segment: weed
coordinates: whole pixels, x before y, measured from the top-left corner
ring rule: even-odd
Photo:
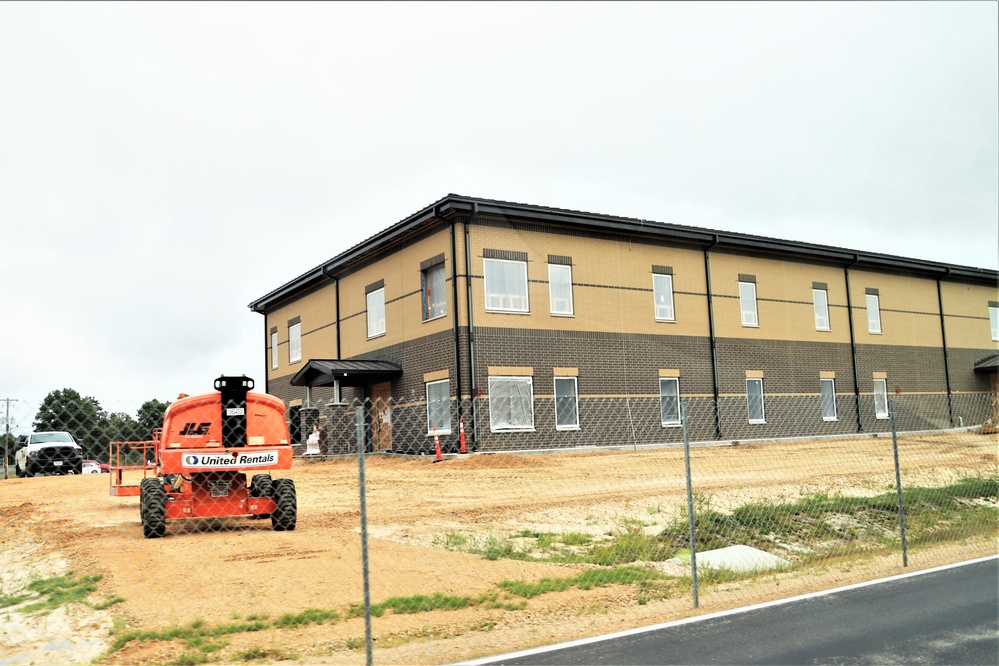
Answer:
[[[452,551],[460,550],[466,547],[469,541],[468,536],[461,533],[453,532],[448,532],[441,536],[435,537],[434,544]]]
[[[239,652],[234,655],[236,661],[255,661],[259,660],[274,661],[292,660],[296,658],[295,654],[287,653],[277,648],[270,647],[264,648],[252,648]]]
[[[335,610],[325,609],[318,609],[312,608],[296,614],[285,614],[274,621],[273,626],[278,627],[288,627],[301,626],[311,624],[323,624],[331,620],[335,622],[340,620],[340,616]]]

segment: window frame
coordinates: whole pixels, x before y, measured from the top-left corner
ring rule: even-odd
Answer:
[[[999,341],[999,306],[993,306],[989,305],[989,313],[991,336],[992,341]]]
[[[831,323],[829,313],[828,290],[824,289],[813,288],[813,309],[815,320],[815,327],[817,331],[831,331]],[[818,297],[821,293],[821,305]]]
[[[865,294],[865,300],[867,309],[868,331],[869,334],[882,334],[882,324],[880,314],[880,303],[878,294]]]
[[[659,394],[661,423],[662,427],[674,427],[682,425],[680,402],[679,381],[679,377],[659,377]],[[672,418],[667,418],[665,407],[665,400],[669,397],[675,397],[676,403],[675,416],[671,414]],[[675,389],[675,396],[668,396],[663,387],[671,384]]]
[[[831,378],[820,378],[820,409],[822,420],[827,422],[838,421],[838,413],[836,401],[835,383],[835,379]],[[827,386],[831,387],[830,391],[831,401],[827,399],[824,389]],[[832,414],[827,416],[826,409],[827,404],[831,406],[832,410]]]
[[[654,305],[655,321],[676,322],[676,317],[672,275],[660,273],[653,273],[653,285]],[[668,310],[660,317],[660,311],[661,305],[659,301],[662,296],[668,296],[668,304],[662,304]]]
[[[436,430],[436,435],[448,435],[452,433],[451,414],[450,404],[451,400],[450,387],[450,381],[448,377],[445,379],[425,382],[426,403],[427,411],[427,434],[431,435],[435,434],[431,405],[434,404],[439,404],[443,403],[447,417],[446,422],[446,426],[442,423],[440,427]],[[445,393],[442,401],[438,395],[432,401],[431,394],[431,387],[438,387],[445,384]]]
[[[484,305],[487,312],[523,314],[529,314],[530,310],[529,295],[529,282],[526,260],[501,259],[490,257],[483,257],[483,279]],[[514,299],[518,297],[505,292],[501,293],[490,293],[491,280],[489,266],[501,265],[517,265],[522,269],[523,289],[523,308],[512,307]],[[508,300],[512,304],[508,307],[503,307],[502,302]],[[499,299],[500,304],[491,304],[491,299]],[[503,278],[505,283],[508,276],[504,274]],[[518,280],[522,277],[518,275]]]
[[[276,328],[270,332],[271,350],[271,369],[277,369],[279,366],[279,338],[277,329]]]
[[[759,316],[757,300],[757,290],[756,283],[739,280],[739,292],[741,323],[743,327],[759,327]],[[748,294],[743,287],[751,288],[752,293]],[[752,316],[752,321],[746,318],[750,312]],[[751,306],[751,310],[747,310],[747,305]]]
[[[440,263],[421,270],[421,281],[422,319],[424,322],[433,320],[447,316],[447,297],[445,263]],[[441,302],[431,302],[431,293],[430,289],[431,279],[431,274],[435,274],[439,271],[440,275],[440,282],[443,286],[441,290],[443,297]],[[439,314],[432,314],[435,308],[440,308]]]
[[[763,378],[755,378],[746,377],[746,384],[747,410],[747,416],[749,424],[766,424],[765,407],[765,398]],[[759,384],[759,408],[760,418],[753,419],[752,399],[756,396],[751,395],[749,386],[753,383]]]
[[[571,265],[564,264],[548,263],[549,292],[550,298],[550,314],[554,316],[574,316],[573,284],[572,279],[572,269]],[[557,310],[555,292],[553,286],[556,282],[553,278],[553,270],[556,272],[566,271],[568,274],[568,282],[558,284],[567,288],[568,294],[568,309],[564,311]]]
[[[373,339],[385,335],[387,330],[386,323],[385,300],[385,290],[384,286],[366,293],[366,323],[367,339]],[[376,318],[372,318],[372,314],[373,308],[376,313]],[[381,299],[373,303],[372,298]],[[377,330],[377,327],[380,322],[381,330]],[[380,321],[377,316],[380,312]]]
[[[301,321],[288,325],[289,345],[289,364],[300,362],[302,360],[301,327]]]
[[[888,401],[887,382],[887,378],[876,378],[873,380],[874,388],[874,399],[875,415],[877,419],[881,420],[890,419],[890,409]],[[883,402],[884,409],[882,411],[879,399]]]
[[[529,376],[489,376],[488,381],[489,392],[490,432],[535,432],[533,377]],[[519,424],[506,427],[496,427],[496,409],[493,401],[503,399],[496,396],[497,392],[493,385],[502,382],[525,383],[528,389],[530,408],[530,424]]]
[[[555,376],[553,382],[555,417],[556,430],[580,430],[580,425],[579,413],[578,384],[577,377],[573,376]],[[559,391],[559,383],[571,382],[572,389],[570,396],[563,396],[561,399],[565,400],[571,397],[573,410],[573,423],[563,424],[559,423],[559,404],[560,398]]]

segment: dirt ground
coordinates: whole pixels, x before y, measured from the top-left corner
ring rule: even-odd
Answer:
[[[103,577],[92,601],[120,597],[125,600],[100,612],[76,603],[41,619],[0,610],[0,663],[39,664],[87,663],[111,645],[109,630],[160,630],[201,620],[210,626],[313,609],[336,609],[342,617],[364,599],[357,459],[297,460],[291,470],[274,474],[296,480],[299,522],[294,532],[272,532],[269,519],[171,520],[165,539],[143,539],[137,498],[111,497],[108,474],[0,480],[0,595],[14,595],[30,579],[72,572]],[[434,464],[432,460],[369,455],[365,465],[371,600],[439,594],[476,597],[497,593],[499,581],[572,577],[590,567],[483,557],[443,547],[458,534],[473,542],[530,531],[606,535],[627,520],[654,534],[686,508],[683,450],[646,450],[535,455],[471,455]],[[688,593],[666,600],[642,600],[635,585],[613,585],[586,590],[572,589],[531,598],[518,610],[478,607],[407,614],[388,612],[371,620],[377,664],[446,663],[635,627],[982,556],[996,555],[999,545],[994,537],[913,551],[906,570],[898,554],[732,583],[702,592],[697,611]],[[789,499],[816,492],[845,495],[882,493],[895,488],[891,441],[882,438],[698,448],[691,453],[695,493],[721,511],[752,501]],[[275,661],[296,656],[299,663],[362,664],[365,659],[363,618],[226,635],[227,647],[212,658],[235,662],[250,649]],[[993,476],[999,468],[999,439],[992,435],[909,437],[900,442],[903,484],[940,485],[968,475]],[[170,663],[186,650],[178,641],[134,641],[101,662],[109,664]]]

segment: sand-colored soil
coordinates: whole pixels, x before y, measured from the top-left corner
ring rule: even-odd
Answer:
[[[30,579],[70,571],[103,576],[93,601],[120,596],[124,601],[100,612],[78,604],[40,619],[0,610],[0,661],[19,655],[32,664],[86,663],[110,643],[108,632],[116,617],[120,629],[162,629],[201,620],[213,626],[255,616],[274,618],[312,608],[346,610],[363,599],[357,458],[297,460],[292,470],[275,474],[296,480],[299,524],[294,532],[273,532],[269,520],[230,519],[170,521],[166,539],[143,539],[137,498],[111,497],[107,475],[0,480],[0,594],[13,595]],[[544,455],[476,455],[435,464],[431,460],[370,456],[365,464],[371,601],[415,595],[493,596],[505,603],[520,603],[496,586],[501,581],[577,576],[589,566],[486,558],[445,548],[445,544],[498,541],[523,531],[587,534],[599,539],[628,523],[655,534],[686,508],[683,451],[678,449]],[[903,572],[900,553],[704,589],[696,612],[687,591],[663,600],[636,585],[613,585],[586,590],[574,589],[530,598],[519,611],[479,606],[401,615],[390,611],[372,620],[376,663],[443,663],[634,627]],[[845,495],[874,494],[895,488],[891,439],[879,438],[694,449],[691,463],[695,493],[720,511],[753,501],[787,499],[816,492]],[[241,651],[266,648],[274,658],[295,655],[301,663],[363,664],[364,619],[354,618],[331,623],[229,635],[215,658],[235,661]],[[968,475],[993,477],[997,472],[998,438],[967,433],[959,436],[909,436],[900,443],[904,485],[940,485]],[[974,541],[912,550],[908,571],[997,553],[995,536]],[[106,660],[110,664],[167,663],[187,649],[178,642],[133,642]]]

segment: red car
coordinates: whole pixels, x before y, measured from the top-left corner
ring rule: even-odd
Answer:
[[[101,473],[110,473],[110,465],[108,464],[93,460],[85,459],[83,463],[85,467],[96,465],[99,469]]]

